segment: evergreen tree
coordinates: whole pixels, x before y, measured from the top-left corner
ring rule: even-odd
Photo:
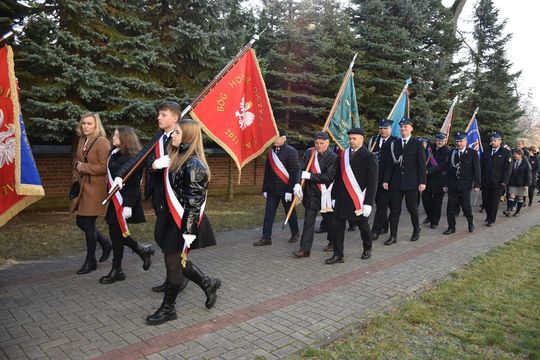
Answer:
[[[15,0],[3,0],[0,4],[0,36],[1,36],[11,30],[14,26],[19,24],[22,19],[27,15],[30,14],[30,9],[23,4]]]
[[[495,8],[492,0],[480,0],[475,9],[474,18],[474,38],[476,42],[474,49],[471,53],[473,68],[469,75],[472,79],[471,84],[472,93],[467,100],[466,107],[471,114],[476,105],[480,107],[478,118],[484,140],[488,142],[489,132],[496,130],[502,132],[506,141],[512,142],[517,135],[517,120],[523,113],[519,105],[519,99],[515,91],[516,83],[521,72],[511,73],[511,64],[507,58],[506,45],[511,38],[511,34],[504,34],[504,28],[507,20],[499,21],[499,11]]]

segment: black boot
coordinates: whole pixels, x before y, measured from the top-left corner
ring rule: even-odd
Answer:
[[[152,255],[154,255],[155,251],[153,247],[151,246],[144,247],[138,244],[136,249],[133,251],[142,259],[143,263],[143,269],[146,271],[150,268],[152,263],[151,258]]]
[[[180,285],[177,285],[166,283],[164,294],[164,298],[162,303],[159,309],[153,314],[147,317],[146,321],[148,325],[158,325],[177,318],[175,307],[175,302],[179,291]]]
[[[102,248],[102,255],[99,259],[98,261],[101,262],[105,262],[109,257],[111,253],[112,249],[112,244],[110,240],[104,237],[98,232],[97,237],[97,239],[100,244]]]
[[[157,286],[151,287],[152,291],[157,292],[163,292],[165,289],[167,281],[166,281],[162,284]],[[187,286],[189,282],[189,278],[188,280],[185,276],[182,283],[180,286],[179,292],[182,292]]]
[[[516,217],[520,216],[520,211],[523,205],[523,202],[522,201],[517,203],[517,207],[515,212],[513,216]]]
[[[77,274],[81,275],[90,273],[91,271],[96,270],[97,266],[97,263],[95,258],[92,259],[86,258],[85,262],[81,268],[77,271]]]
[[[195,266],[192,262],[188,262],[188,265],[184,271],[184,275],[190,280],[197,284],[205,293],[207,298],[205,303],[205,307],[209,309],[213,307],[217,299],[217,291],[221,286],[221,280],[217,279],[214,279],[204,275],[200,269]]]
[[[126,279],[126,277],[121,268],[122,267],[113,267],[108,275],[101,277],[99,281],[102,284],[109,284],[113,283],[117,281],[122,281]]]

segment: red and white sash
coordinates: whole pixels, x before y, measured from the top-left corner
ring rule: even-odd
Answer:
[[[352,169],[350,165],[350,149],[346,149],[345,151],[341,151],[340,157],[341,165],[341,170],[342,178],[348,193],[352,200],[355,207],[355,214],[358,216],[362,214],[362,211],[365,193],[365,189],[362,191],[355,177]]]
[[[328,186],[324,185],[326,184],[318,183],[316,184],[321,192],[321,213],[331,212],[333,211],[331,197],[331,191],[333,186],[333,182]],[[315,148],[312,148],[312,153],[315,153],[314,157],[314,161],[313,161],[310,169],[311,173],[320,174],[321,170],[320,165],[318,159],[318,154]]]
[[[112,198],[111,197],[115,210],[115,214],[123,237],[128,237],[130,234],[127,223],[123,216],[123,199],[120,191],[117,191]],[[107,162],[107,182],[108,190],[112,189],[113,183],[113,178],[108,166],[110,159],[113,155],[119,151],[117,147],[116,149],[112,151]]]
[[[289,180],[289,174],[287,170],[281,161],[272,149],[270,149],[268,153],[268,160],[270,164],[271,167],[278,177],[286,184],[288,184]]]

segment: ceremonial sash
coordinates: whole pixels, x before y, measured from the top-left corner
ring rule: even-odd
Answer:
[[[438,164],[433,154],[433,152],[431,148],[429,146],[427,149],[428,154],[428,158],[426,164],[427,165],[428,163],[434,167],[438,165]]]
[[[362,191],[355,177],[352,169],[350,165],[350,153],[349,149],[345,149],[347,150],[341,152],[340,156],[341,166],[341,170],[342,178],[348,193],[352,200],[355,207],[355,214],[358,216],[362,214],[362,210],[364,199],[365,193],[365,189]]]
[[[123,237],[128,237],[130,234],[127,223],[122,214],[123,212],[123,198],[120,192],[121,191],[117,191],[111,199],[113,203],[115,210],[115,214]],[[118,147],[117,149],[113,150],[107,162],[107,183],[109,191],[113,186],[113,178],[108,165],[110,160],[112,156],[119,151]]]
[[[333,210],[331,203],[331,190],[333,186],[333,182],[328,188],[325,184],[320,183],[316,183],[317,187],[321,192],[321,213],[332,212]],[[312,149],[312,154],[314,151],[314,160],[312,163],[310,170],[313,173],[318,174],[322,173],[318,159],[318,154],[314,147]]]
[[[288,184],[289,178],[289,174],[287,170],[281,161],[272,149],[270,149],[268,153],[268,160],[270,164],[271,167],[277,176],[286,184]]]

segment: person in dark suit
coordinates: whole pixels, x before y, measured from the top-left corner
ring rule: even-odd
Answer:
[[[486,220],[488,228],[494,226],[498,210],[500,198],[503,193],[506,189],[512,170],[512,158],[511,151],[502,145],[502,135],[498,132],[493,132],[490,137],[490,145],[484,151],[481,158],[481,175],[482,179],[481,184],[483,205],[487,215]]]
[[[531,183],[528,190],[528,207],[532,206],[534,195],[538,180],[538,176],[540,168],[539,160],[536,147],[531,145],[529,148],[529,162],[531,166]]]
[[[389,154],[390,144],[395,138],[391,133],[392,120],[384,119],[379,122],[379,134],[371,137],[368,143],[368,149],[377,156],[378,162],[378,184],[375,202],[376,204],[376,209],[371,232],[373,240],[375,240],[382,234],[387,234],[389,226],[388,216],[390,196],[390,192],[382,187],[384,171],[387,162],[391,161]]]
[[[131,248],[143,261],[143,270],[148,270],[151,265],[151,257],[154,253],[154,249],[150,246],[144,247],[131,237],[127,223],[142,223],[146,221],[141,202],[140,186],[143,169],[139,169],[126,183],[122,189],[109,203],[105,218],[109,227],[109,233],[113,247],[113,255],[112,268],[108,275],[101,277],[99,283],[108,284],[126,279],[125,275],[122,269],[122,262],[124,246]],[[133,127],[120,127],[115,130],[112,140],[113,149],[107,163],[108,172],[107,181],[109,186],[118,174],[118,169],[140,150],[141,146]]]
[[[374,202],[377,189],[377,178],[378,170],[377,157],[364,146],[364,130],[360,128],[353,128],[348,131],[350,148],[340,151],[340,159],[331,198],[335,199],[334,209],[335,239],[333,256],[325,261],[326,264],[344,263],[344,238],[347,219],[359,227],[363,244],[363,252],[360,259],[370,259],[372,250],[372,241],[371,232],[368,220]]]
[[[428,224],[434,229],[438,227],[439,222],[441,215],[441,210],[444,193],[443,188],[447,174],[450,155],[450,151],[446,145],[446,135],[441,133],[435,136],[435,145],[428,147],[426,156],[427,178],[426,188],[422,195],[422,202],[427,216],[423,223]]]
[[[253,243],[254,246],[264,246],[272,244],[272,229],[278,205],[281,201],[286,214],[288,212],[292,202],[293,193],[293,189],[298,178],[299,168],[298,151],[286,143],[286,133],[280,128],[279,133],[280,137],[275,141],[271,149],[269,149],[265,169],[262,192],[266,200],[262,239]],[[291,232],[290,244],[299,241],[299,230],[296,212],[294,209],[288,222]]]
[[[470,200],[470,192],[473,187],[476,192],[480,191],[481,174],[479,157],[475,149],[467,147],[467,133],[463,132],[458,132],[455,136],[456,147],[452,150],[449,163],[448,161],[446,171],[448,175],[444,178],[444,186],[443,190],[448,193],[447,213],[448,229],[442,233],[446,235],[455,233],[456,222],[455,207],[460,206],[468,222],[468,231],[473,232],[475,228]]]
[[[512,172],[509,180],[507,205],[507,209],[503,213],[509,217],[514,210],[516,212],[512,215],[516,217],[520,215],[520,211],[524,203],[524,199],[528,194],[528,190],[532,180],[532,168],[529,162],[525,157],[522,149],[518,148],[513,153],[514,161],[512,167]]]
[[[300,242],[300,249],[292,253],[298,258],[309,257],[314,238],[315,222],[317,214],[320,211],[325,223],[328,227],[328,234],[327,238],[329,243],[326,247],[333,246],[334,241],[333,220],[333,213],[331,193],[336,172],[338,160],[337,154],[329,149],[330,140],[326,132],[318,131],[314,137],[314,147],[307,149],[300,163],[303,170],[310,161],[311,157],[315,154],[310,170],[302,172],[301,178],[305,180],[304,192],[299,182],[294,186],[294,192],[297,197],[301,198],[305,208],[303,229]]]
[[[426,158],[424,149],[422,143],[411,136],[413,129],[413,124],[410,118],[405,118],[400,121],[400,133],[402,138],[398,138],[393,140],[390,145],[390,161],[387,162],[384,172],[383,183],[383,188],[390,191],[390,238],[383,244],[391,245],[397,242],[397,233],[402,201],[404,197],[407,209],[410,214],[411,220],[413,227],[413,233],[410,240],[415,241],[419,240],[420,230],[418,211],[418,194],[425,190],[426,182]]]
[[[150,141],[134,156],[121,167],[118,171],[118,176],[114,179],[113,187],[117,185],[121,186],[124,177],[134,165],[147,152],[149,148],[155,146],[155,150],[148,157],[144,165],[146,169],[145,196],[150,197],[156,217],[156,221],[154,229],[154,238],[157,244],[162,240],[158,237],[162,232],[167,214],[166,213],[166,206],[164,182],[164,175],[165,169],[170,165],[170,158],[167,154],[167,149],[176,123],[180,117],[181,111],[179,104],[173,101],[164,101],[159,106],[157,119],[159,130],[155,133]],[[166,285],[166,281],[160,285],[152,287],[152,290],[156,292],[164,292]],[[179,290],[181,291],[188,285],[188,280],[184,278],[184,282]],[[161,145],[154,145],[159,141]],[[163,152],[156,152],[161,148]]]

